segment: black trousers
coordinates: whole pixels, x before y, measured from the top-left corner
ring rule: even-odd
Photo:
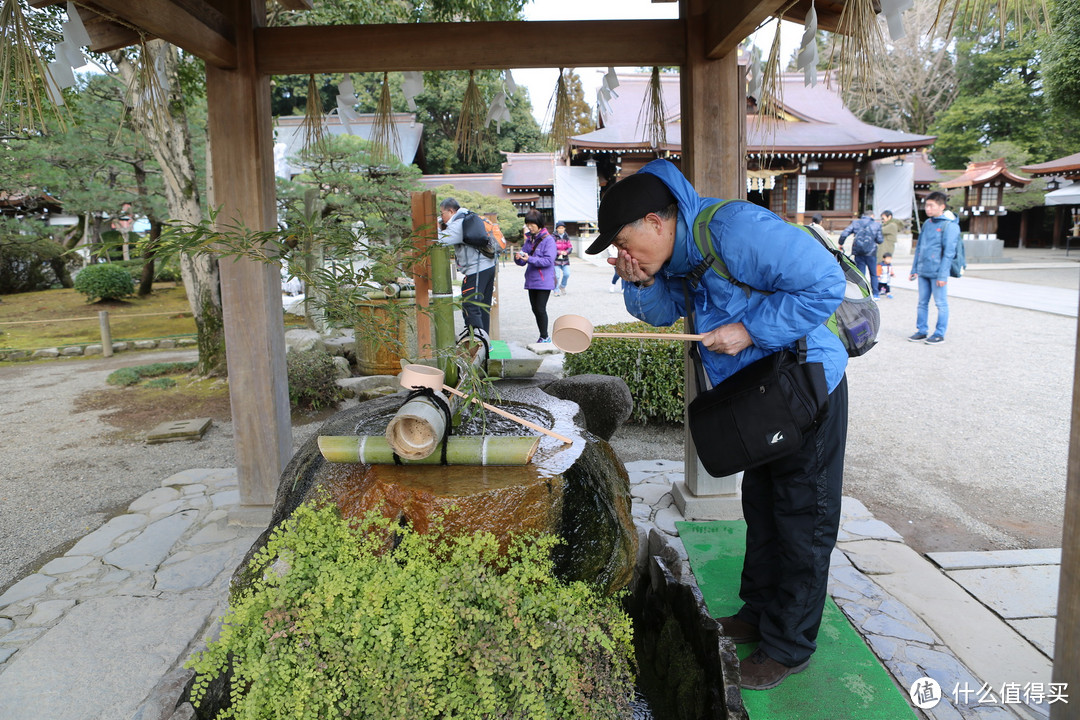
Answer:
[[[547,305],[551,291],[547,290],[528,289],[530,305],[535,318],[541,339],[549,337],[548,332],[548,322]]]
[[[496,268],[492,267],[475,273],[465,275],[462,282],[462,296],[463,300],[462,311],[464,321],[466,326],[483,329],[487,334],[490,323],[490,308],[493,294],[494,280]]]
[[[758,626],[762,637],[760,646],[770,658],[790,667],[803,663],[814,652],[826,597],[830,557],[838,533],[848,414],[847,380],[845,376],[831,394],[827,407],[797,452],[769,464],[743,473],[742,504],[747,527],[746,550],[739,594],[744,603],[736,617]]]

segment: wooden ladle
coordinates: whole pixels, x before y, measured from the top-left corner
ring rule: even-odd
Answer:
[[[539,425],[482,401],[474,397],[469,397],[457,389],[444,384],[445,373],[439,368],[416,364],[410,364],[404,366],[399,376],[399,381],[402,387],[411,389],[417,387],[426,387],[436,390],[443,390],[481,405],[485,409],[554,438],[568,445],[574,442],[568,438],[553,432]]]
[[[700,334],[650,333],[618,333],[594,332],[592,323],[586,317],[570,314],[559,316],[554,322],[551,337],[553,344],[560,349],[569,353],[579,353],[588,349],[593,337],[616,338],[680,340],[701,341],[704,336]]]

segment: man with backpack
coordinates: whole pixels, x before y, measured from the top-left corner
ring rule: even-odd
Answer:
[[[731,280],[711,271],[693,236],[699,213],[719,201],[701,197],[672,163],[657,159],[606,191],[598,213],[599,236],[586,251],[593,255],[615,245],[619,256],[608,259],[624,282],[624,305],[631,314],[655,326],[669,326],[685,314],[690,301],[696,317],[696,331],[705,335],[698,349],[707,378],[714,386],[757,361],[785,350],[804,350],[807,363],[821,363],[829,399],[799,446],[790,454],[743,472],[742,503],[748,531],[740,594],[744,604],[736,615],[719,619],[725,633],[737,643],[760,642],[758,649],[742,662],[742,687],[768,690],[806,667],[814,650],[827,592],[829,558],[838,530],[847,421],[846,351],[838,337],[824,324],[844,298],[846,282],[842,270],[829,251],[801,227],[788,224],[769,210],[747,202],[731,202],[715,210],[704,229],[715,255],[723,260]]]
[[[843,248],[846,238],[853,235],[852,252],[855,263],[861,271],[865,272],[871,285],[874,299],[878,299],[876,278],[877,254],[877,246],[884,242],[881,224],[874,220],[873,212],[865,211],[862,216],[851,223],[842,231],[839,237],[839,246]]]
[[[494,258],[486,256],[480,249],[465,242],[463,231],[463,220],[469,211],[461,207],[454,198],[445,198],[440,204],[439,243],[454,246],[456,264],[463,277],[461,290],[463,299],[462,312],[466,328],[482,329],[485,334],[489,333],[490,309],[493,293],[496,262]]]
[[[954,215],[946,209],[948,197],[944,192],[936,191],[929,194],[924,202],[924,209],[928,219],[922,226],[917,245],[914,252],[910,280],[918,279],[917,325],[915,334],[909,337],[909,341],[935,345],[944,343],[949,317],[947,294],[947,282],[961,241],[959,224]],[[934,333],[928,337],[928,313],[931,296],[937,309],[937,317]]]

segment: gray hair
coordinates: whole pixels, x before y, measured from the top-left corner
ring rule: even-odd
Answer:
[[[450,210],[456,212],[460,209],[460,205],[453,197],[448,197],[441,201],[440,206],[440,210]]]

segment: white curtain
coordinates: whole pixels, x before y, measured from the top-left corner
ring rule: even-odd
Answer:
[[[555,221],[586,223],[596,223],[599,203],[599,189],[595,167],[581,166],[568,166],[556,165],[554,169],[554,203]]]
[[[903,220],[911,218],[914,201],[913,163],[907,162],[900,166],[887,162],[875,164],[873,211],[876,218],[880,218],[881,211],[890,210],[896,218]]]

